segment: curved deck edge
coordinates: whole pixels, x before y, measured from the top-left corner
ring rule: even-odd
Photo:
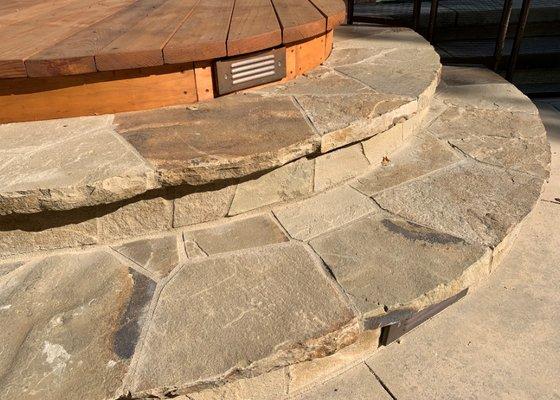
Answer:
[[[214,73],[209,73],[213,68],[208,69],[214,60],[113,71],[109,71],[67,76],[5,79],[0,80],[0,123],[36,121],[70,117],[87,116],[153,109],[169,106],[195,103],[215,97]],[[332,31],[325,34],[286,46],[286,81],[303,74],[323,63],[332,51]]]

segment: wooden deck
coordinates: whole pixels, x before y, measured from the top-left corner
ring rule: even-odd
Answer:
[[[343,21],[346,12],[343,0],[54,0],[3,0],[0,5],[0,78],[52,77],[162,66],[168,64],[183,64],[249,53],[282,45],[288,45],[326,34]]]

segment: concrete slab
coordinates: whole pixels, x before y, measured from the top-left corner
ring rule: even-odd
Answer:
[[[560,204],[560,174],[555,172],[560,170],[560,101],[553,100],[551,101],[542,101],[536,102],[541,117],[547,132],[547,136],[551,149],[551,176],[549,177],[547,185],[545,185],[542,196],[543,199],[555,203]],[[558,103],[558,108],[553,106]]]
[[[366,365],[362,363],[304,394],[294,397],[294,400],[321,400],[325,399],[334,400],[391,400],[391,396],[386,392]]]

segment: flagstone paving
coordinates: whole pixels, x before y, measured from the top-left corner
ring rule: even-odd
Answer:
[[[410,31],[363,27],[359,32],[349,31],[353,38],[343,37],[341,51],[358,50],[351,60],[337,54],[337,44],[333,52],[335,65],[325,65],[284,85],[275,85],[222,97],[190,106],[179,106],[120,114],[24,123],[3,124],[0,129],[0,215],[37,213],[49,210],[68,210],[122,201],[161,188],[188,184],[197,186],[249,178],[255,174],[262,174],[303,157],[314,157],[376,135],[417,116],[428,106],[439,79],[441,67],[437,53],[427,44],[413,50],[404,40],[413,35],[420,42],[422,37]],[[374,40],[364,43],[360,36],[393,35],[392,50],[387,50]],[[414,58],[413,69],[404,54]],[[178,224],[185,224],[185,217],[178,217]],[[342,27],[340,34],[349,29]]]
[[[0,323],[13,328],[0,331],[0,394],[7,399],[96,399],[199,398],[272,398],[368,395],[341,382],[377,381],[359,352],[376,347],[381,328],[396,323],[483,281],[507,251],[520,226],[535,205],[548,172],[549,149],[542,124],[525,97],[501,100],[500,106],[476,100],[477,89],[489,99],[492,85],[505,86],[500,93],[517,93],[505,83],[456,85],[467,96],[457,101],[449,93],[444,76],[435,109],[429,111],[420,131],[411,133],[407,146],[377,162],[350,146],[338,154],[357,174],[328,174],[327,162],[321,166],[324,180],[315,181],[318,159],[301,158],[261,176],[255,176],[227,185],[207,187],[208,198],[193,194],[192,187],[176,188],[184,199],[180,205],[166,194],[157,193],[145,199],[132,199],[95,210],[95,219],[84,217],[81,209],[59,215],[38,213],[49,229],[36,229],[9,215],[9,225],[0,225],[0,250],[27,249],[27,254],[10,253],[0,264]],[[327,369],[345,356],[358,358],[343,378],[332,380],[317,392],[307,391],[305,367],[315,371],[323,358]],[[516,155],[522,142],[533,142],[529,157],[511,164],[508,149]],[[69,240],[72,249],[48,251],[48,241]],[[371,40],[384,35],[383,46],[400,37],[391,30],[369,35]],[[497,132],[486,117],[494,112],[497,121],[516,120]],[[393,129],[404,144],[404,127],[388,126],[385,133]],[[463,125],[457,115],[469,115],[473,125]],[[361,49],[361,41],[341,48]],[[313,192],[317,182],[325,182],[321,192]],[[480,151],[470,142],[489,147]]]
[[[116,130],[157,170],[164,185],[191,184],[200,184],[223,179],[235,178],[277,166],[314,152],[317,146],[314,129],[305,119],[296,103],[290,98],[264,98],[258,95],[245,93],[218,98],[195,106],[136,112],[117,115],[115,119]]]
[[[505,170],[492,166],[465,160],[447,168],[387,190],[374,196],[375,201],[385,210],[408,220],[458,237],[462,237],[471,242],[481,242],[495,248],[503,239],[527,214],[527,210],[532,209],[540,194],[543,180],[526,173]]]
[[[62,210],[102,203],[108,203],[131,197],[158,186],[154,171],[132,150],[120,139],[114,135],[113,116],[103,116],[34,122],[23,124],[0,124],[0,215],[15,213],[33,213],[45,210]]]
[[[548,166],[550,162],[550,154],[541,152],[542,145],[546,146],[546,137],[542,136],[543,126],[530,115],[522,113],[509,113],[498,111],[466,110],[454,107],[450,107],[427,129],[439,139],[443,139],[462,152],[479,161],[512,170],[522,171],[542,177],[548,176]],[[468,126],[478,126],[479,130],[475,132],[469,130]]]
[[[317,253],[324,261],[357,308],[363,314],[367,324],[370,318],[374,318],[400,306],[423,308],[410,303],[442,285],[459,279],[465,270],[481,259],[489,255],[489,251],[480,245],[471,245],[462,239],[411,223],[384,216],[377,215],[366,217],[344,227],[312,240],[310,244]]]
[[[223,224],[214,227],[184,232],[184,236],[186,240],[190,239],[198,245],[203,252],[209,255],[215,254],[278,243],[285,242],[289,240],[277,223],[271,216],[265,215],[259,215],[257,216],[238,220]]]
[[[390,396],[376,379],[369,369],[366,364],[360,364],[348,371],[330,380],[317,389],[301,395],[294,397],[294,400],[320,400],[324,399],[339,400],[357,399],[364,400],[391,400]]]
[[[203,192],[194,192],[178,198],[174,202],[173,226],[177,227],[197,224],[218,219],[226,216],[228,212],[236,190],[234,185]]]
[[[160,295],[137,362],[138,366],[130,378],[132,390],[137,392],[148,389],[175,386],[186,386],[200,380],[207,380],[235,372],[236,368],[259,368],[265,371],[273,365],[304,360],[310,356],[306,352],[321,351],[306,343],[351,323],[354,315],[341,294],[322,269],[316,257],[302,245],[293,243],[267,247],[201,260],[185,265],[167,284]]]
[[[341,186],[306,200],[290,205],[280,207],[274,211],[277,218],[293,238],[301,240],[306,240],[377,210],[377,208],[373,202],[350,187],[346,186]]]
[[[388,188],[424,175],[457,162],[461,159],[449,146],[428,135],[424,135],[421,139],[417,137],[412,139],[409,145],[402,149],[399,153],[392,157],[391,162],[384,168],[378,169],[357,178],[355,182],[351,184],[354,188],[369,196]]]
[[[3,276],[0,282],[0,322],[5,329],[0,330],[1,345],[0,358],[1,379],[0,388],[1,397],[7,399],[105,398],[112,395],[127,372],[146,317],[146,311],[155,290],[155,282],[133,270],[106,252],[97,251],[92,253],[60,255],[48,257],[38,262],[30,262]]]
[[[140,240],[113,247],[114,249],[125,257],[147,270],[158,278],[164,278],[179,264],[179,256],[178,241],[176,235],[170,235],[159,238]]]

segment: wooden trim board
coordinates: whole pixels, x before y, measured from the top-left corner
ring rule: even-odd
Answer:
[[[51,78],[20,78],[0,80],[0,123],[43,120],[67,117],[106,114],[155,108],[180,104],[195,103],[198,99],[193,64],[188,64],[141,69],[117,71]]]
[[[183,104],[190,104],[213,99],[215,95],[212,60],[199,62],[115,71],[100,72],[78,75],[37,78],[0,79],[0,123],[32,121],[71,117],[98,115],[150,109]],[[305,73],[321,64],[330,54],[332,47],[332,31],[291,45],[286,48],[286,59],[287,77],[282,81],[287,81]]]

